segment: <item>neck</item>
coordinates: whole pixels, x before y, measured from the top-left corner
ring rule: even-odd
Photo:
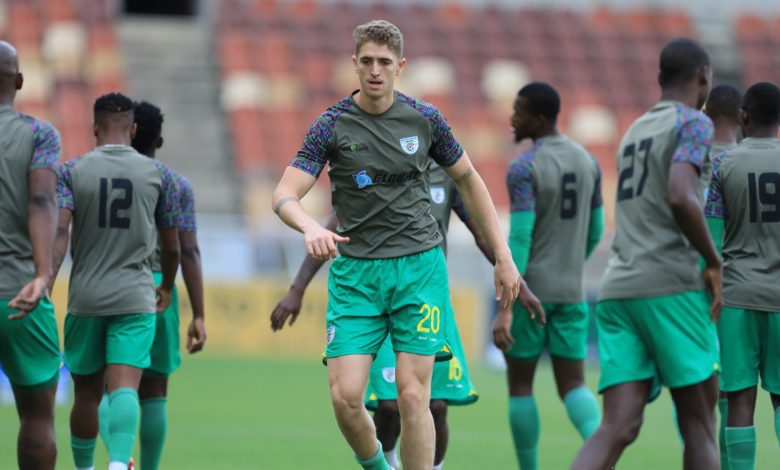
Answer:
[[[376,99],[372,99],[366,94],[361,91],[354,96],[354,99],[358,106],[364,111],[370,114],[381,114],[388,110],[393,104],[395,96],[394,92]]]
[[[737,144],[737,127],[733,123],[714,120],[715,128],[713,143],[719,144],[732,145]]]
[[[669,87],[662,90],[661,100],[668,100],[680,102],[692,108],[698,109],[697,102],[698,101],[694,93],[689,90],[682,88],[673,88]]]
[[[117,132],[115,133],[111,133],[99,134],[96,140],[97,146],[112,145],[122,145],[129,146],[131,142],[129,135],[125,132],[121,133]]]
[[[559,134],[559,132],[556,126],[552,126],[552,127],[548,129],[533,137],[532,138],[532,142],[536,143],[538,140],[547,137],[551,136],[555,136]]]
[[[14,105],[15,97],[15,93],[11,94],[0,94],[0,106],[8,106],[13,107]]]
[[[749,133],[746,133],[746,136],[752,138],[777,138],[778,130],[779,125],[771,125],[767,126],[757,126],[749,130]]]

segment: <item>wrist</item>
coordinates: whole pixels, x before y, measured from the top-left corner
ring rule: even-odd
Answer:
[[[304,287],[299,285],[295,283],[292,283],[288,291],[297,294],[303,294],[304,290]]]

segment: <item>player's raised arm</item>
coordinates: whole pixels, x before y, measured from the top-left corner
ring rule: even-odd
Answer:
[[[290,327],[295,322],[300,311],[304,294],[306,289],[314,276],[325,262],[325,260],[313,258],[307,254],[294,279],[287,293],[276,306],[272,312],[271,317],[271,327],[273,331],[278,331],[282,329],[288,318]],[[338,225],[338,218],[333,213],[324,228],[334,233]]]

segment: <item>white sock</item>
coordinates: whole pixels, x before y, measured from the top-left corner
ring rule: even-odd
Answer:
[[[432,469],[433,470],[442,470],[443,468],[444,461],[442,460],[438,465],[434,465]]]
[[[110,462],[108,468],[108,470],[126,470],[128,469],[128,465],[127,463],[119,462]]]
[[[397,456],[396,449],[392,449],[392,450],[384,452],[385,459],[390,466],[397,470],[401,468],[401,466]]]

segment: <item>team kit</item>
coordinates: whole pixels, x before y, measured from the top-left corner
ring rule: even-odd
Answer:
[[[271,208],[285,224],[302,234],[307,255],[290,288],[270,315],[275,332],[297,319],[307,286],[321,266],[329,261],[324,357],[335,420],[359,467],[370,469],[444,469],[449,438],[448,407],[478,403],[453,310],[446,264],[448,227],[452,211],[469,230],[485,259],[493,265],[498,310],[492,330],[494,344],[503,351],[507,367],[507,412],[518,469],[537,470],[540,420],[532,385],[541,354],[548,352],[560,400],[583,444],[571,465],[571,469],[614,469],[625,449],[638,437],[645,406],[666,386],[671,391],[685,469],[754,469],[757,443],[753,418],[759,382],[772,398],[776,434],[780,442],[780,244],[780,88],[769,82],[754,83],[744,94],[729,85],[713,86],[709,54],[693,40],[681,37],[666,44],[659,54],[660,100],[632,123],[618,147],[614,239],[595,310],[603,407],[584,382],[590,309],[584,287],[584,265],[604,236],[605,225],[600,164],[584,147],[557,130],[561,99],[553,84],[534,81],[522,87],[507,108],[515,142],[531,141],[531,146],[509,162],[505,180],[510,202],[508,238],[503,234],[490,193],[442,113],[433,105],[396,90],[396,81],[406,67],[401,30],[385,20],[376,20],[355,27],[353,63],[360,87],[318,115],[272,194]],[[95,150],[61,163],[59,134],[51,125],[13,110],[14,97],[24,84],[15,47],[0,41],[0,132],[6,149],[0,159],[0,307],[0,362],[12,385],[20,420],[17,460],[21,468],[54,469],[53,405],[60,364],[59,338],[49,291],[68,252],[72,258],[62,356],[74,380],[74,400],[70,423],[70,446],[76,470],[93,469],[98,437],[108,449],[110,470],[133,469],[132,452],[140,431],[140,469],[159,469],[165,444],[168,381],[181,362],[176,274],[180,265],[193,310],[185,347],[191,354],[202,350],[205,340],[203,289],[192,186],[185,177],[154,159],[162,144],[163,112],[154,105],[111,92],[94,101]],[[312,218],[300,203],[326,169],[330,180],[333,211],[325,225]]]

